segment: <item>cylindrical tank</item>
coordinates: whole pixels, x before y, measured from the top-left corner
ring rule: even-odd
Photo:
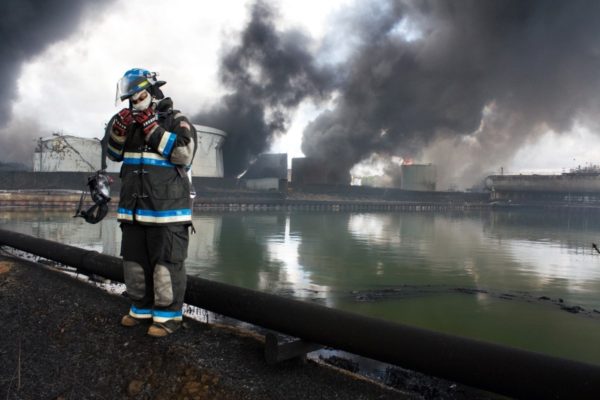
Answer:
[[[436,191],[436,186],[437,172],[435,166],[431,164],[423,165],[415,164],[401,165],[401,189],[405,190],[422,191]]]
[[[224,177],[224,172],[222,146],[227,135],[225,132],[215,128],[195,124],[198,140],[198,146],[192,167],[192,176],[205,177]]]
[[[33,171],[38,172],[92,172],[100,169],[101,163],[101,148],[99,139],[56,134],[49,137],[39,139],[33,157]]]
[[[600,174],[596,173],[592,174],[585,173],[581,174],[571,173],[566,173],[559,175],[494,175],[486,177],[486,185],[489,190],[499,192],[542,192],[571,193],[600,193]]]
[[[218,129],[206,126],[194,124],[197,134],[198,145],[192,166],[192,176],[203,177],[224,177],[224,172],[222,146],[227,135],[225,132]],[[117,163],[107,160],[107,172],[120,172],[121,162]]]

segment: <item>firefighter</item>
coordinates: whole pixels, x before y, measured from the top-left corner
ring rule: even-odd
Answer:
[[[130,328],[144,322],[151,322],[147,334],[154,337],[165,337],[182,326],[182,310],[186,284],[186,273],[184,264],[187,254],[189,230],[192,225],[191,182],[188,176],[196,149],[197,143],[195,128],[181,112],[173,109],[173,102],[169,97],[165,98],[160,88],[166,82],[157,80],[157,74],[144,69],[135,68],[127,71],[117,85],[117,101],[128,101],[130,105],[114,115],[107,126],[108,145],[107,154],[110,159],[122,163],[120,175],[121,186],[117,217],[122,231],[122,242],[121,251],[126,289],[131,302],[129,313],[121,318],[121,324]]]

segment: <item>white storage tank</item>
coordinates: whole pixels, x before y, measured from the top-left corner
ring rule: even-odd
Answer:
[[[198,146],[192,167],[192,176],[205,177],[224,177],[224,172],[222,146],[227,135],[225,132],[218,129],[206,126],[194,124],[197,132],[198,142]]]
[[[101,166],[101,149],[100,140],[95,138],[85,138],[67,135],[54,134],[53,136],[39,139],[33,157],[33,171],[42,172],[93,172],[99,170]]]
[[[192,166],[192,176],[199,177],[224,177],[224,172],[222,146],[227,134],[224,132],[215,128],[194,124],[197,132],[198,146]],[[116,163],[107,159],[107,172],[120,172],[121,163]]]

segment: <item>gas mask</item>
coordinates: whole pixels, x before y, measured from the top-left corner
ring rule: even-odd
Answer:
[[[97,171],[95,175],[88,177],[87,185],[89,188],[90,195],[94,203],[88,210],[82,211],[82,208],[87,192],[83,191],[74,217],[80,217],[84,218],[86,222],[93,224],[100,222],[108,213],[108,207],[107,203],[111,200],[110,195],[110,183],[112,183],[112,179],[108,176],[104,174],[104,171]]]
[[[147,109],[150,105],[152,101],[152,96],[147,90],[143,90],[134,94],[131,98],[131,103],[133,108],[137,111],[143,111]]]

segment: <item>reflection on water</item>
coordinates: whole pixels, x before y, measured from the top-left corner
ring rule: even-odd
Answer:
[[[591,242],[600,240],[600,217],[596,215],[501,211],[469,214],[399,213],[344,213],[322,212],[197,214],[193,220],[198,234],[191,236],[187,265],[189,274],[245,287],[318,302],[333,307],[445,332],[467,336],[600,364],[600,347],[597,340],[600,335],[600,256],[591,252]],[[2,228],[118,255],[122,233],[113,216],[96,225],[90,225],[63,212],[0,212]],[[563,305],[582,307],[585,311],[575,314],[562,310]]]

